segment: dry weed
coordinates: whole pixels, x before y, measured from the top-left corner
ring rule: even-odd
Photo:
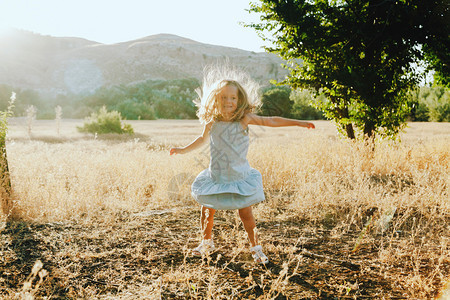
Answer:
[[[51,127],[44,121],[35,121],[33,139],[29,139],[19,118],[13,125],[7,150],[15,199],[15,211],[20,214],[21,221],[2,223],[1,261],[4,267],[0,276],[0,295],[12,299],[20,290],[35,261],[41,258],[48,273],[39,284],[41,290],[33,292],[37,297],[120,299],[136,298],[153,299],[167,298],[174,299],[279,299],[357,298],[361,297],[429,299],[436,296],[450,275],[450,215],[449,186],[450,124],[411,124],[401,143],[377,142],[375,146],[338,138],[329,122],[318,122],[315,132],[292,128],[275,129],[255,128],[251,131],[250,164],[262,173],[267,200],[254,208],[261,240],[272,262],[267,268],[255,266],[251,260],[245,233],[235,212],[220,212],[216,214],[214,234],[218,250],[210,257],[200,259],[191,257],[189,249],[195,246],[200,238],[198,205],[190,197],[190,182],[209,162],[208,147],[186,155],[170,157],[167,150],[172,146],[184,144],[202,132],[197,121],[174,121],[130,122],[138,134],[133,137],[79,135],[75,130],[76,121],[61,120],[60,136],[52,140]]]

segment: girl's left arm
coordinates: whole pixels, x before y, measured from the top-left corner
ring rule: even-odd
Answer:
[[[256,125],[273,127],[296,126],[304,127],[310,129],[314,129],[315,127],[314,123],[292,119],[280,117],[266,117],[260,116],[253,114],[247,114],[242,121],[245,128],[248,124]]]

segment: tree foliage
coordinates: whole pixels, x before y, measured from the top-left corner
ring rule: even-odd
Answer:
[[[54,107],[59,106],[63,107],[65,118],[83,118],[105,106],[108,110],[119,111],[124,118],[131,120],[164,118],[183,119],[191,119],[196,117],[196,108],[193,101],[197,96],[195,90],[200,84],[199,80],[191,78],[173,80],[150,80],[128,85],[102,87],[92,94],[86,95],[69,94],[47,95],[41,94],[36,91],[9,86],[4,84],[0,84],[0,111],[7,108],[10,95],[13,90],[17,93],[17,97],[22,100],[16,106],[14,112],[16,116],[24,115],[26,108],[32,105],[37,107],[37,119],[55,119]]]
[[[418,8],[417,11],[418,15],[415,17],[421,22],[416,26],[423,27],[422,34],[416,37],[422,46],[425,59],[428,64],[427,71],[433,71],[434,72],[435,83],[444,87],[450,88],[450,39],[449,35],[450,29],[450,4],[447,0],[435,1],[417,1]]]
[[[295,90],[290,93],[290,98],[293,102],[292,112],[291,114],[292,118],[303,120],[320,120],[325,118],[322,112],[314,107],[314,104],[319,101],[324,101],[325,97],[322,93],[322,95],[314,96],[312,92],[308,90],[304,89],[305,90]]]
[[[425,86],[410,92],[408,96],[408,100],[412,108],[410,119],[413,121],[422,121],[445,122],[450,122],[450,89],[438,86],[431,87]]]
[[[262,105],[260,109],[260,115],[267,116],[272,116],[291,117],[291,113],[293,102],[290,98],[291,89],[288,87],[280,87],[274,86],[266,89],[263,93],[261,99]]]
[[[403,0],[394,1],[384,0],[261,0],[252,4],[251,11],[261,14],[261,23],[248,25],[258,31],[263,38],[272,42],[274,46],[265,49],[276,54],[287,61],[290,74],[283,84],[288,84],[295,88],[312,88],[314,92],[323,94],[327,97],[315,104],[324,112],[327,117],[335,120],[350,139],[355,137],[354,127],[358,128],[367,138],[377,133],[386,136],[394,137],[403,127],[410,111],[406,97],[407,93],[420,82],[421,75],[415,66],[427,58],[429,66],[437,71],[443,79],[448,75],[448,65],[439,69],[435,65],[448,60],[448,53],[443,50],[443,46],[448,44],[448,31],[436,30],[437,25],[449,27],[444,15],[449,11],[440,7],[441,1]],[[266,32],[272,33],[273,38],[266,38]]]
[[[197,79],[189,79],[167,80],[150,80],[140,83],[132,85],[124,85],[112,87],[105,87],[98,90],[93,94],[85,97],[78,102],[83,106],[93,110],[97,110],[105,105],[108,110],[114,110],[120,112],[122,116],[128,119],[180,119],[195,118],[196,108],[193,100],[197,97],[195,90],[200,84]]]
[[[322,112],[316,109],[313,105],[314,102],[320,101],[324,98],[324,94],[316,97],[308,90],[293,90],[287,86],[277,86],[273,85],[263,89],[261,98],[262,102],[262,105],[258,114],[265,116],[278,116],[304,120],[315,120],[324,119]]]

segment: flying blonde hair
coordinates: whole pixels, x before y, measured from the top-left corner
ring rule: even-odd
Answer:
[[[259,94],[260,86],[245,72],[227,64],[220,65],[209,65],[204,68],[204,75],[202,87],[196,90],[200,98],[194,101],[198,108],[197,115],[201,123],[205,124],[214,121],[221,121],[223,117],[221,110],[220,100],[218,96],[225,86],[235,86],[238,90],[238,101],[237,108],[230,121],[239,121],[248,113],[255,112],[261,106],[261,102]]]

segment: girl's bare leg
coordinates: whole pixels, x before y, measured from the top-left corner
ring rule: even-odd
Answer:
[[[212,237],[213,221],[216,210],[211,208],[207,208],[203,206],[202,205],[201,214],[201,227],[203,235],[203,239],[211,239]]]
[[[254,247],[258,244],[258,240],[256,230],[255,232],[256,224],[255,219],[252,212],[252,206],[241,209],[239,209],[239,215],[243,223],[245,229],[248,235],[252,247]]]

